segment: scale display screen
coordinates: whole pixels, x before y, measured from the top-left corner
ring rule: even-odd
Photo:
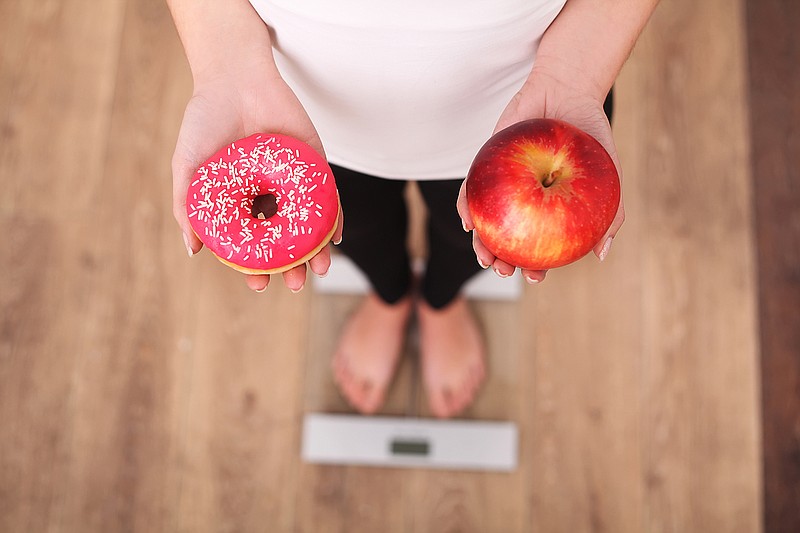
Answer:
[[[391,441],[390,445],[391,453],[395,455],[427,456],[430,452],[430,447],[429,442],[420,440],[402,440],[396,439]]]

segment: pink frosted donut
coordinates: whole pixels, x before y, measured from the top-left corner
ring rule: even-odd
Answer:
[[[310,259],[329,242],[336,228],[340,206],[333,174],[326,160],[308,145],[290,136],[261,133],[238,140],[217,152],[198,169],[188,189],[186,208],[193,230],[206,247],[224,263],[238,271],[250,274],[271,274],[285,271]]]

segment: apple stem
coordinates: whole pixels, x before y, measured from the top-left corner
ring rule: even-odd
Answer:
[[[554,171],[550,173],[543,179],[542,183],[543,187],[547,188],[553,185],[558,177],[558,171]]]

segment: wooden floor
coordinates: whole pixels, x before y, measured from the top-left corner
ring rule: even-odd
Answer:
[[[552,273],[516,303],[475,302],[489,341],[491,378],[467,418],[511,419],[521,427],[520,469],[510,474],[310,466],[299,461],[302,414],[317,409],[344,411],[327,374],[327,360],[338,326],[357,300],[303,292],[295,296],[275,282],[265,294],[250,293],[239,277],[204,254],[189,261],[170,212],[170,155],[192,83],[163,0],[1,0],[0,15],[0,229],[5,236],[0,255],[0,532],[543,532],[761,532],[764,526],[757,268],[748,120],[744,0],[663,1],[617,83],[616,137],[625,172],[624,190],[628,219],[605,264],[589,259]],[[424,416],[428,412],[416,377],[413,341],[385,412]]]
[[[789,0],[751,0],[747,4],[752,173],[758,255],[760,345],[761,351],[764,469],[765,531],[792,533],[800,530],[800,173],[800,73],[796,67],[800,62],[800,43],[795,30],[800,26],[800,3]]]

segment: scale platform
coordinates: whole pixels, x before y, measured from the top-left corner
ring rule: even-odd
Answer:
[[[310,413],[304,417],[302,448],[302,459],[309,463],[443,469],[497,471],[509,472],[516,469],[518,456],[518,430],[516,424],[509,422],[422,419]]]
[[[340,397],[330,375],[328,362],[344,320],[353,307],[350,298],[368,292],[368,282],[353,263],[342,254],[336,253],[327,276],[313,279],[317,298],[312,319],[306,402],[312,412],[304,416],[301,458],[308,463],[344,465],[509,472],[516,469],[518,460],[518,429],[515,423],[508,421],[459,420],[440,420],[420,417],[421,411],[414,406],[416,372],[412,377],[408,375],[408,364],[401,367],[393,395],[390,391],[386,409],[392,415],[380,416],[365,416],[345,414],[322,414],[326,411],[347,409],[347,405]],[[489,270],[479,274],[465,286],[465,296],[492,309],[482,319],[488,331],[489,353],[507,353],[515,351],[513,330],[515,307],[503,305],[514,302],[522,295],[523,282],[519,275],[503,280]],[[483,387],[482,394],[486,396],[499,395],[503,397],[516,386],[518,374],[513,357],[499,357],[494,360],[489,381]],[[495,400],[490,410],[495,417],[511,411],[504,402]],[[423,272],[422,262],[416,260],[411,267],[416,273]]]
[[[327,274],[324,278],[312,277],[315,289],[321,293],[336,294],[363,294],[367,292],[369,287],[368,281],[349,258],[339,253],[335,253]],[[521,275],[517,272],[509,278],[500,278],[490,269],[479,273],[464,286],[464,295],[470,299],[477,300],[513,301],[520,299],[524,284]],[[423,261],[419,260],[414,260],[411,265],[412,271],[419,275],[424,271]]]

